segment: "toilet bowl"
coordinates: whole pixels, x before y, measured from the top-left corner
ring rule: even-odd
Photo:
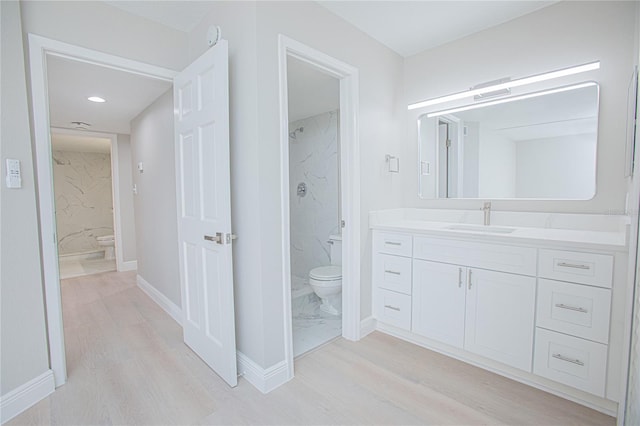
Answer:
[[[333,315],[341,315],[341,309],[342,274],[341,261],[341,236],[330,236],[330,257],[331,265],[316,267],[309,272],[309,283],[314,292],[322,301],[320,308],[323,312]]]
[[[113,235],[109,235],[105,236],[97,237],[97,241],[99,246],[104,248],[105,254],[104,256],[105,260],[111,260],[115,259],[115,241]]]

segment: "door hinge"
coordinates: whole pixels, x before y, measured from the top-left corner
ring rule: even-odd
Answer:
[[[345,226],[345,220],[341,220],[341,228],[345,228],[346,224]]]

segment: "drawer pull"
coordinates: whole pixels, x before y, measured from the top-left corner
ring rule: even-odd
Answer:
[[[401,242],[385,241],[385,245],[389,245],[400,246],[403,244]]]
[[[587,313],[588,311],[587,309],[580,307],[576,307],[559,303],[561,304],[555,304],[555,307],[559,308],[564,309],[575,311],[583,313]]]
[[[561,354],[553,354],[552,357],[563,361],[572,363],[580,366],[584,366],[584,362],[581,361],[577,359],[574,359],[566,357]]]
[[[385,308],[392,309],[390,310],[398,311],[398,312],[402,310],[398,307],[397,307],[390,305],[385,305]]]
[[[401,274],[401,272],[399,272],[391,270],[385,270],[384,272],[386,273],[400,276]]]
[[[591,266],[582,264],[575,264],[563,262],[559,262],[558,261],[557,266],[562,267],[578,269],[587,270],[591,269]]]

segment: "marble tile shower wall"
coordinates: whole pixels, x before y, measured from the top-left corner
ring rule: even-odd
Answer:
[[[330,235],[339,233],[339,206],[338,111],[332,111],[289,123],[290,189],[290,209],[291,267],[293,276],[306,279],[310,270],[316,267],[330,264],[330,247],[328,241]],[[303,183],[306,188],[306,193],[303,197],[298,189]]]
[[[53,151],[53,167],[58,243],[59,255],[82,253],[100,249],[96,240],[96,236],[113,235],[113,213],[110,154],[106,153],[94,153],[63,151]]]

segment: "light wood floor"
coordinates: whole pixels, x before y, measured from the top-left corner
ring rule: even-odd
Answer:
[[[265,396],[242,379],[232,390],[183,344],[180,327],[135,286],[135,273],[107,273],[62,281],[62,292],[69,382],[53,394],[11,421],[10,425],[28,424],[39,425],[146,424],[162,425],[205,424],[271,424],[275,425],[332,424],[452,424],[465,425],[488,424],[528,425],[614,425],[613,418],[551,395],[377,332],[356,343],[338,339],[296,361],[296,378]]]

